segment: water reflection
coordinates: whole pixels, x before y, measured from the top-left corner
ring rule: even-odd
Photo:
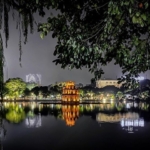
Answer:
[[[23,122],[25,123],[26,127],[31,128],[37,128],[42,126],[42,116],[45,116],[50,115],[65,121],[67,126],[74,126],[78,118],[84,115],[86,116],[90,116],[95,120],[100,123],[117,123],[117,122],[121,124],[122,128],[124,128],[130,126],[134,126],[139,125],[137,126],[144,127],[144,119],[141,122],[141,118],[145,117],[145,113],[146,111],[149,115],[149,104],[143,102],[137,103],[133,102],[125,103],[121,103],[101,104],[71,105],[49,104],[41,104],[34,102],[11,103],[11,102],[6,103],[5,101],[4,105],[3,114],[3,119],[11,123],[17,124]],[[150,117],[146,117],[147,120],[150,120]],[[140,113],[139,115],[139,111],[140,109]]]
[[[113,115],[109,114],[99,113],[97,115],[96,120],[101,123],[106,123],[104,122],[113,123],[120,122],[125,119],[125,120],[128,119],[138,119],[139,118],[139,114],[138,113],[134,113],[129,112],[125,113],[118,113]]]
[[[0,150],[3,150],[2,139],[3,141],[6,135],[6,130],[4,126],[3,119],[3,106],[4,105],[0,104]]]
[[[99,124],[104,123],[119,123],[120,121],[120,124],[123,130],[125,130],[129,133],[134,133],[134,131],[138,131],[137,127],[144,127],[144,119],[142,118],[140,118],[139,114],[134,112],[128,112],[124,113],[118,113],[113,115],[111,114],[98,113],[96,117],[97,122],[101,123]]]
[[[78,119],[79,115],[79,105],[62,105],[62,117],[64,121],[65,119],[66,125],[71,126],[75,125],[75,121]]]
[[[71,147],[67,147],[69,143],[74,146],[74,149],[84,149],[86,146],[86,149],[107,149],[107,147],[117,149],[119,144],[119,148],[129,147],[125,149],[132,149],[130,146],[130,141],[132,145],[140,144],[140,140],[144,142],[150,138],[149,132],[150,130],[149,126],[150,122],[150,113],[149,104],[144,102],[137,103],[131,102],[127,103],[97,104],[75,105],[45,104],[41,104],[34,102],[24,102],[12,103],[4,103],[0,113],[0,138],[1,150],[2,148],[2,142],[5,150],[13,148],[16,149],[40,149],[45,150],[49,148],[54,149],[72,149]],[[8,130],[7,135],[7,140],[1,141],[6,138],[6,130]],[[126,133],[134,133],[132,136]],[[82,145],[79,148],[78,145]]]
[[[41,127],[42,123],[41,119],[41,115],[39,112],[39,115],[33,115],[35,114],[29,115],[28,116],[25,120],[25,123],[28,128],[36,128]]]
[[[121,121],[121,125],[123,129],[129,133],[135,133],[133,132],[138,131],[138,127],[144,127],[144,119],[142,118],[137,118],[139,119],[133,118],[123,118]]]

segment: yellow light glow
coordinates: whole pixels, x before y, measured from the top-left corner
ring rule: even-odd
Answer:
[[[106,99],[103,99],[103,103],[106,103]]]

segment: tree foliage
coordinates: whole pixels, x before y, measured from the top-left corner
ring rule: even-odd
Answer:
[[[30,82],[26,83],[26,87],[30,90],[31,90],[35,87],[39,85],[36,83],[28,83]]]
[[[23,94],[23,93],[26,88],[26,83],[20,78],[12,78],[8,80],[7,80],[5,84],[6,85],[4,85],[7,90],[7,94],[6,95],[10,98],[16,98]]]
[[[54,7],[61,12],[58,16],[50,17],[47,19],[47,23],[39,24],[39,32],[40,30],[42,39],[48,32],[52,31],[53,35],[52,36],[57,38],[58,42],[56,47],[54,53],[57,57],[57,59],[53,61],[57,64],[61,64],[62,69],[68,66],[71,68],[78,68],[87,67],[90,72],[94,73],[96,79],[99,79],[103,73],[102,66],[106,66],[109,62],[113,61],[121,67],[124,75],[123,81],[127,79],[128,83],[127,86],[133,85],[138,86],[138,84],[133,78],[138,76],[142,72],[149,70],[150,64],[150,37],[150,2],[146,0],[139,1],[131,0],[85,0],[69,1],[63,0],[60,2],[55,1]]]
[[[3,78],[3,68],[4,62],[3,49],[3,41],[0,33],[0,96],[2,100],[3,98],[3,91],[4,93],[3,85],[3,81],[4,83]]]
[[[109,62],[113,61],[121,67],[125,78],[118,80],[127,80],[128,82],[127,86],[135,84],[134,88],[138,86],[138,83],[133,78],[138,76],[139,73],[149,70],[150,64],[150,37],[149,39],[150,31],[150,1],[146,0],[75,0],[13,0],[0,0],[0,31],[3,23],[7,47],[7,41],[9,37],[9,28],[8,24],[9,16],[8,14],[10,10],[15,17],[19,31],[20,38],[19,43],[20,55],[21,53],[21,39],[22,32],[25,38],[23,42],[27,42],[28,29],[29,25],[31,33],[33,32],[34,15],[37,11],[40,17],[45,15],[45,8],[52,10],[52,8],[58,11],[58,15],[50,16],[47,18],[47,22],[39,24],[38,29],[41,33],[40,36],[42,38],[52,31],[52,37],[59,39],[53,54],[58,57],[54,62],[61,65],[62,69],[68,67],[72,69],[75,68],[80,69],[84,67],[88,68],[90,72],[94,73],[95,79],[99,79],[104,72],[103,71],[102,66],[106,66]]]
[[[11,105],[9,108],[7,113],[6,114],[6,120],[10,121],[12,123],[19,123],[25,119],[25,113],[23,109],[24,108],[20,108],[19,105]]]
[[[123,92],[119,91],[116,93],[116,97],[120,100],[122,99],[124,95]]]

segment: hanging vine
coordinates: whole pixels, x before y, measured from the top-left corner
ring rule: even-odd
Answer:
[[[4,60],[3,47],[3,43],[1,33],[0,31],[0,96],[3,101],[3,70]]]

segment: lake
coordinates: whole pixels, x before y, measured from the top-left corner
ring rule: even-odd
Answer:
[[[92,150],[109,149],[107,148],[116,149],[136,149],[149,148],[150,134],[150,111],[149,104],[144,102],[136,103],[123,103],[101,104],[73,105],[47,104],[41,104],[34,102],[4,102],[1,107],[0,114],[0,144],[1,150],[68,150]]]

